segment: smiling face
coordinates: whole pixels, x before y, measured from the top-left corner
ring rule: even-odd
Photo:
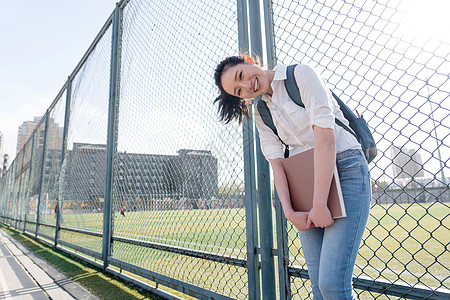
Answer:
[[[265,93],[271,93],[272,89],[271,88],[267,70],[263,70],[258,66],[248,63],[242,63],[234,66],[230,67],[223,72],[221,79],[222,86],[226,93],[240,98],[247,99],[254,98]]]

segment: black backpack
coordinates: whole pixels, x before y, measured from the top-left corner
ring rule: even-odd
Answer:
[[[339,119],[335,118],[335,122],[354,136],[358,140],[361,145],[367,161],[369,163],[376,157],[377,153],[376,145],[367,123],[363,117],[357,117],[346,104],[342,102],[336,94],[332,92],[333,97],[336,99],[344,116],[349,122],[350,128],[340,121]],[[305,107],[301,99],[300,93],[295,79],[294,72],[296,65],[289,65],[286,71],[287,79],[284,81],[287,92],[291,99],[298,105],[304,108]],[[256,101],[256,105],[262,119],[266,126],[268,126],[274,133],[285,147],[285,151],[284,156],[285,158],[289,157],[289,146],[282,141],[278,134],[269,110],[265,101],[262,100],[260,95]]]

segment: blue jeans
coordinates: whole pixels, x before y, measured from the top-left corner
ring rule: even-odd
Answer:
[[[337,154],[337,165],[346,209],[347,217],[335,220],[334,224],[325,228],[312,228],[306,231],[299,232],[302,247],[308,269],[314,300],[347,299],[356,299],[352,286],[352,275],[358,252],[369,214],[371,197],[371,186],[368,166],[361,150],[350,149]]]

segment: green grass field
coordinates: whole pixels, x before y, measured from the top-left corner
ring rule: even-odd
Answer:
[[[148,292],[136,289],[135,286],[118,279],[111,275],[104,273],[99,269],[67,254],[53,248],[15,230],[0,223],[0,228],[19,242],[29,250],[49,263],[70,279],[81,285],[95,295],[100,299],[118,300],[125,299],[149,299],[158,300],[163,299]],[[26,293],[26,291],[21,292]]]
[[[420,284],[431,287],[450,288],[449,271],[450,255],[447,249],[450,238],[450,207],[444,203],[433,204],[381,205],[373,206],[355,269],[354,274],[403,282],[413,285]],[[206,210],[127,212],[125,218],[118,213],[114,217],[114,235],[180,247],[211,252],[245,259],[246,247],[245,209],[212,209]],[[246,298],[246,271],[241,268],[157,250],[115,242],[113,246],[113,257],[183,281],[198,285],[207,289],[236,298]],[[64,226],[79,228],[101,232],[103,225],[102,214],[96,213],[64,214]],[[72,243],[97,251],[101,251],[101,239],[73,233],[62,233],[61,238]],[[300,266],[304,264],[300,250],[300,243],[295,230],[288,224],[291,265]],[[296,290],[303,285],[294,278],[293,286]]]

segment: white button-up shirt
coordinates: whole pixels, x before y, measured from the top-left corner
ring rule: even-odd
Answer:
[[[303,108],[296,104],[289,96],[285,88],[284,80],[287,78],[286,73],[286,66],[282,64],[278,64],[275,69],[275,73],[271,85],[273,92],[272,98],[268,95],[263,95],[262,100],[266,102],[271,114],[279,136],[290,148],[290,156],[294,155],[313,148],[315,140],[313,129],[313,125],[323,128],[329,128],[335,130],[336,142],[336,148],[338,153],[349,149],[358,149],[362,148],[354,136],[340,126],[335,123],[335,116],[348,126],[348,122],[345,118],[340,110],[339,105],[332,95],[322,78],[308,65],[300,64],[296,66],[294,72],[296,81],[300,91],[302,101],[305,107]],[[262,152],[267,159],[284,158],[284,152],[282,144],[278,138],[269,127],[265,125],[255,106],[255,121],[259,134]]]

